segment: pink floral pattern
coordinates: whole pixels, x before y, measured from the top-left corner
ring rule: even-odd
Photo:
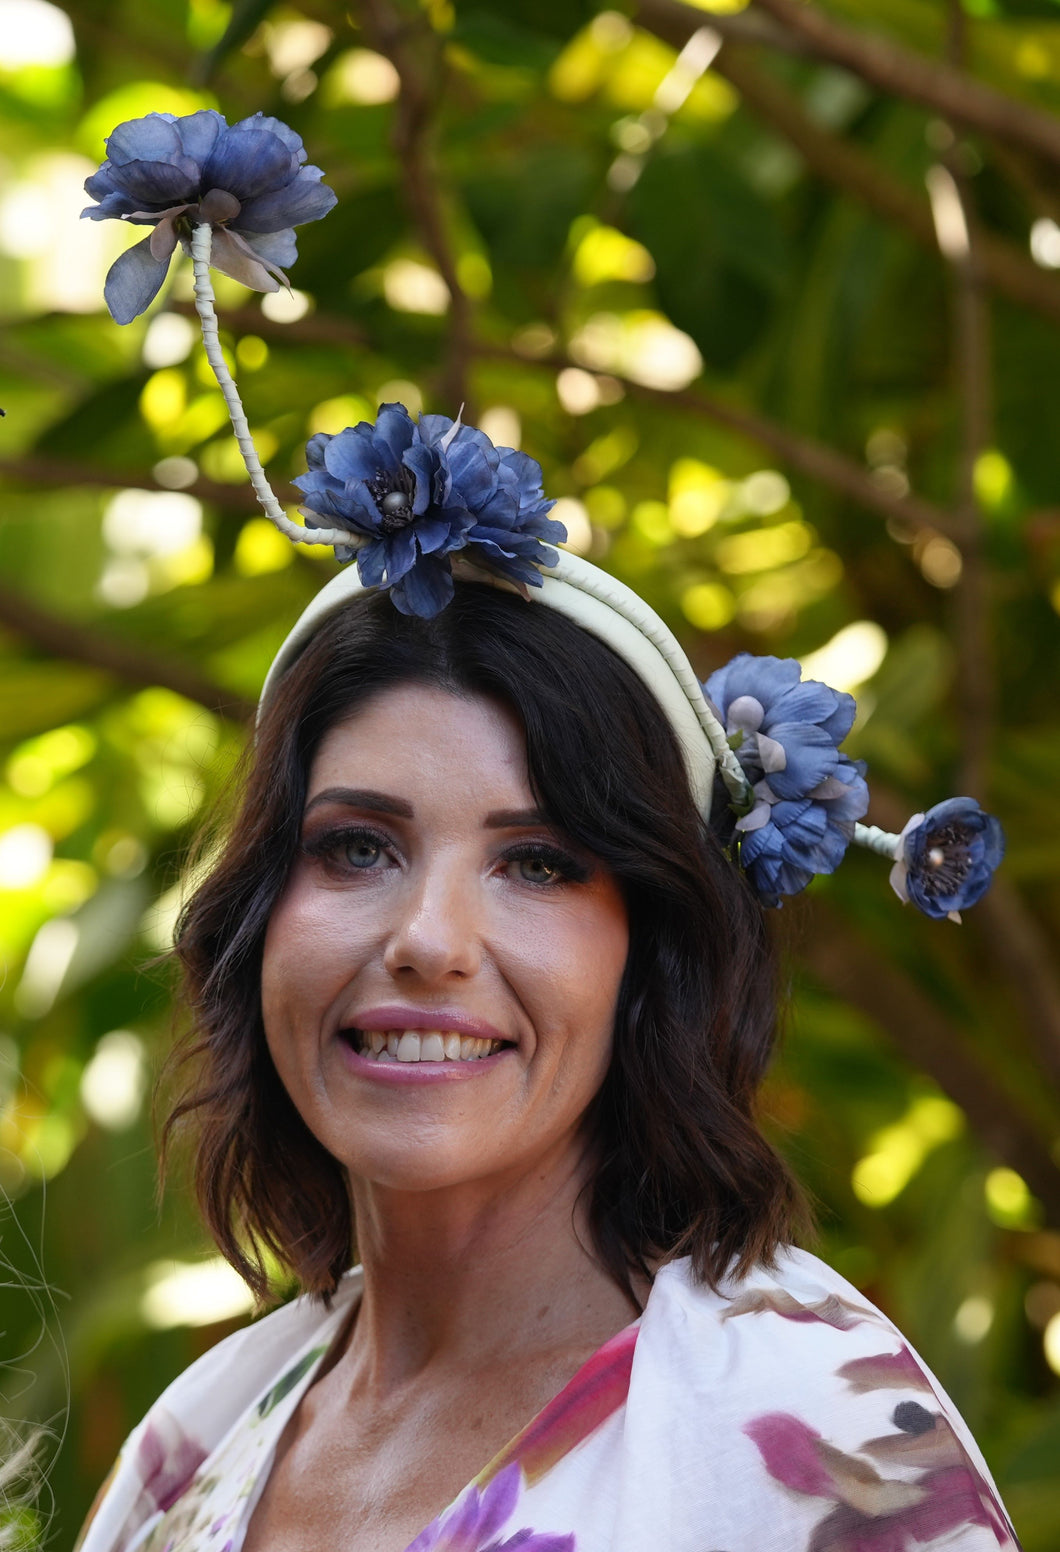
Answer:
[[[1017,1548],[1004,1512],[987,1482],[974,1465],[945,1415],[912,1400],[896,1405],[891,1418],[897,1432],[866,1441],[852,1451],[841,1450],[794,1414],[766,1413],[746,1422],[743,1432],[754,1442],[771,1477],[795,1494],[827,1500],[833,1506],[815,1526],[805,1552],[910,1552],[962,1527],[981,1527],[991,1532],[999,1548]],[[871,1355],[843,1364],[838,1371],[852,1389],[909,1388],[933,1394],[931,1385],[909,1348],[896,1352]],[[885,1475],[877,1467],[891,1468]]]
[[[642,1318],[599,1349],[566,1386],[412,1542],[407,1552],[690,1552],[984,1552],[1011,1552],[1019,1546],[973,1441],[950,1403],[887,1318],[815,1257],[794,1249],[725,1292],[697,1284],[687,1260],[660,1269]],[[134,1433],[86,1526],[81,1552],[238,1552],[282,1432],[355,1309],[364,1283],[354,1271],[327,1311],[307,1299],[288,1305],[217,1346],[174,1383]]]

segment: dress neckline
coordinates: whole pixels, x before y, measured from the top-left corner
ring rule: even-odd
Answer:
[[[643,1316],[639,1316],[610,1337],[583,1362],[570,1379],[454,1497],[408,1545],[405,1552],[425,1552],[435,1546],[448,1518],[460,1513],[471,1495],[483,1496],[500,1477],[518,1478],[526,1487],[536,1484],[626,1403],[634,1354]],[[331,1312],[336,1325],[327,1342],[287,1392],[267,1456],[260,1461],[260,1472],[231,1552],[240,1552],[252,1515],[271,1469],[282,1433],[312,1385],[335,1360],[336,1347],[345,1339],[363,1294],[363,1271],[359,1266],[347,1274],[348,1286],[342,1307]]]

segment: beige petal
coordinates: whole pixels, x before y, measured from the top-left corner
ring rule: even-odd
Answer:
[[[816,1452],[832,1478],[838,1497],[861,1513],[873,1517],[896,1513],[921,1501],[925,1496],[925,1489],[914,1484],[881,1477],[871,1464],[819,1440],[815,1445]]]
[[[150,250],[152,257],[159,261],[169,260],[177,244],[176,218],[180,211],[176,210],[167,213],[150,235]]]
[[[247,286],[260,292],[274,292],[280,290],[280,283],[271,275],[263,262],[234,234],[223,228],[215,228],[213,232],[210,263],[214,268]]]
[[[199,220],[212,224],[230,221],[238,216],[242,208],[240,202],[235,196],[224,190],[213,188],[203,197],[199,204]]]
[[[748,1314],[771,1312],[791,1320],[820,1321],[842,1331],[874,1317],[869,1309],[856,1306],[834,1295],[805,1305],[784,1289],[752,1291],[732,1300],[722,1316],[723,1320]]]
[[[884,1465],[890,1464],[905,1465],[921,1470],[930,1470],[964,1463],[964,1455],[952,1430],[944,1421],[936,1420],[935,1427],[919,1434],[899,1432],[870,1440],[860,1446],[860,1453],[867,1455]]]

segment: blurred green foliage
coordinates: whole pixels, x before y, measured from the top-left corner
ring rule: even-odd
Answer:
[[[105,267],[135,234],[80,221],[81,185],[118,121],[152,110],[220,106],[230,121],[262,108],[294,125],[341,198],[334,214],[302,232],[293,293],[264,299],[218,279],[223,334],[265,462],[291,508],[306,435],[372,416],[380,399],[464,416],[539,459],[575,546],[639,588],[681,636],[704,673],[740,648],[796,656],[861,700],[852,749],[872,762],[875,822],[898,829],[910,812],[968,784],[1004,818],[1011,849],[998,889],[957,928],[900,909],[878,860],[861,855],[780,916],[798,1002],[766,1102],[770,1123],[821,1207],[822,1253],[898,1320],[956,1399],[982,1443],[1029,1552],[1049,1552],[1060,1540],[1060,1003],[1055,954],[1059,931],[1060,464],[1057,460],[1060,212],[1049,158],[1016,137],[944,123],[941,109],[796,45],[772,3],[652,1],[600,11],[583,0],[367,0],[347,11],[332,0],[159,0],[154,4],[4,0],[0,10],[0,470],[4,491],[0,546],[0,949],[0,1154],[4,1413],[53,1427],[51,1541],[67,1545],[125,1434],[168,1380],[247,1311],[240,1287],[211,1254],[181,1188],[157,1207],[148,1094],[172,1024],[169,979],[158,967],[180,898],[180,865],[196,827],[222,797],[246,737],[247,708],[288,625],[335,563],[291,548],[255,513],[218,394],[195,338],[186,263],[149,316],[119,330],[101,310]],[[813,8],[858,41],[870,31],[987,83],[1004,102],[1047,119],[1060,105],[1060,4],[1043,0],[833,0]],[[971,265],[939,256],[949,191],[971,218]]]

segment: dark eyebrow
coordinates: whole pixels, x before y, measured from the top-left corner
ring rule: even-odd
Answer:
[[[409,819],[415,817],[412,805],[405,801],[371,789],[353,789],[342,787],[327,788],[313,796],[307,804],[304,812],[307,816],[313,809],[325,803],[334,803],[349,807],[375,811]]]
[[[489,813],[484,820],[484,825],[489,828],[512,828],[529,827],[547,823],[546,816],[536,808],[521,810],[500,810]]]

